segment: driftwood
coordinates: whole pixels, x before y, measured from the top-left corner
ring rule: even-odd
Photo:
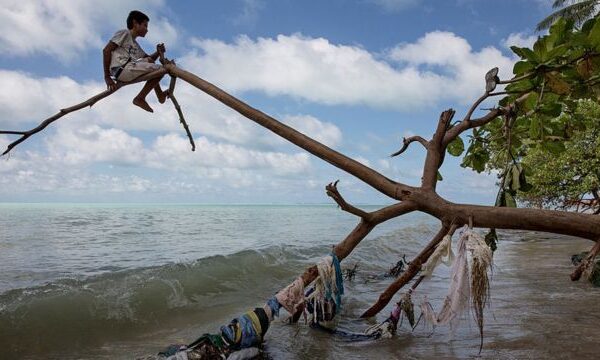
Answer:
[[[375,170],[343,154],[336,151],[245,103],[212,84],[178,67],[173,63],[167,63],[160,72],[185,81],[253,121],[328,163],[358,178],[376,190],[398,202],[394,204],[369,213],[346,202],[338,190],[337,181],[326,186],[326,193],[344,210],[359,217],[359,223],[333,250],[340,260],[346,258],[361,241],[379,224],[393,218],[415,211],[424,212],[440,220],[440,229],[430,242],[412,260],[402,275],[393,281],[373,306],[364,312],[363,317],[374,316],[383,309],[400,289],[414,279],[445,235],[453,232],[458,227],[468,224],[473,227],[485,228],[529,230],[571,235],[595,241],[600,240],[600,217],[590,214],[541,209],[494,207],[452,203],[439,196],[436,191],[438,169],[442,166],[448,144],[467,130],[482,126],[498,117],[510,113],[513,107],[524,101],[530,93],[523,94],[514,103],[507,106],[488,109],[484,117],[472,118],[475,109],[489,97],[503,94],[490,92],[493,86],[488,86],[482,96],[472,105],[463,119],[451,125],[455,112],[451,109],[441,112],[435,132],[429,141],[417,135],[403,140],[402,148],[393,156],[403,153],[411,143],[418,142],[426,149],[426,157],[420,186],[411,186],[389,179]],[[92,104],[112,93],[107,90],[81,104],[62,110],[36,128],[26,132],[4,131],[0,133],[22,135],[20,139],[11,144],[4,154],[8,153],[17,145],[68,113]],[[305,286],[309,285],[318,275],[316,266],[311,266],[301,275]],[[176,100],[171,96],[193,146],[193,141]],[[516,80],[496,80],[497,84],[505,84]],[[420,283],[422,277],[414,283],[413,289]],[[595,251],[600,247],[597,243]]]

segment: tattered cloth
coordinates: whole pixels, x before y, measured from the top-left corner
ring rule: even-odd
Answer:
[[[457,254],[451,269],[451,283],[442,308],[436,315],[426,296],[421,305],[421,310],[426,321],[434,326],[441,325],[450,324],[451,329],[455,331],[460,316],[468,307],[471,296],[471,291],[469,271],[467,256],[467,250],[471,251],[474,258],[483,263],[486,270],[490,266],[492,259],[492,251],[487,245],[482,237],[471,229],[467,229],[462,234],[457,245]],[[450,250],[446,249],[444,251],[450,252]]]
[[[234,319],[227,325],[221,326],[221,335],[228,348],[235,350],[245,348],[257,346],[261,344],[264,336],[268,330],[269,324],[268,316],[263,308],[256,308],[252,311],[249,311],[239,317]]]
[[[279,292],[275,296],[275,297],[279,304],[285,308],[287,312],[293,315],[297,313],[301,308],[304,302],[304,283],[302,277],[298,277],[295,281]]]
[[[318,276],[311,287],[305,292],[306,304],[306,309],[309,314],[312,314],[311,323],[318,323],[321,321],[331,321],[342,306],[341,297],[344,293],[343,276],[339,262],[339,258],[332,252],[330,255],[325,257],[317,264]]]

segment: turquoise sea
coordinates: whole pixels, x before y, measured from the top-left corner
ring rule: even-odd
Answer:
[[[331,206],[212,205],[0,204],[0,358],[63,359],[132,359],[155,353],[169,344],[190,342],[203,333],[215,332],[232,318],[259,305],[317,261],[349,233],[358,222],[357,218]],[[596,356],[600,290],[584,282],[570,282],[570,255],[591,247],[588,241],[562,236],[513,231],[500,233],[501,240],[495,256],[491,306],[486,313],[484,348],[480,356],[478,332],[470,314],[465,315],[464,324],[451,338],[447,328],[433,330],[421,324],[413,331],[404,325],[393,339],[362,343],[349,343],[302,325],[288,325],[275,320],[266,337],[265,350],[274,359],[472,358],[592,358]],[[392,279],[372,280],[371,276],[384,273],[404,255],[410,260],[438,229],[437,220],[421,214],[410,214],[381,225],[372,232],[342,264],[343,268],[358,265],[357,278],[347,282],[339,328],[358,332],[388,316],[390,306],[375,319],[357,319],[390,283]],[[414,293],[417,304],[426,294],[436,308],[440,306],[448,286],[448,269],[442,267]],[[377,206],[366,206],[366,210],[376,210]]]

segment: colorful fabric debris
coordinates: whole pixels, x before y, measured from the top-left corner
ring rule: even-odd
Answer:
[[[315,323],[332,321],[335,316],[342,306],[341,297],[344,293],[343,276],[339,262],[339,258],[333,253],[323,258],[317,265],[317,269],[319,274],[310,288],[305,292],[306,304],[306,310],[311,316],[310,322]]]
[[[279,304],[286,309],[286,311],[292,315],[297,313],[303,305],[304,301],[304,285],[302,277],[298,277],[293,283],[289,285],[285,288],[275,295],[275,297]]]
[[[232,320],[229,324],[221,327],[221,335],[227,347],[236,350],[260,345],[267,330],[269,325],[269,321],[263,308],[256,308],[255,310],[249,311],[241,316]]]

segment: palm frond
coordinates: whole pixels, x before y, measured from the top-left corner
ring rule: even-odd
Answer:
[[[552,5],[552,8],[557,9],[574,4],[575,3],[583,1],[581,0],[555,0]]]
[[[600,0],[585,0],[581,1],[575,0],[556,0],[555,4],[560,2],[564,4],[568,2],[573,3],[551,14],[540,22],[536,27],[536,31],[541,31],[547,29],[557,20],[561,17],[574,20],[578,27],[589,18],[596,15],[599,11],[595,9],[600,4]]]

